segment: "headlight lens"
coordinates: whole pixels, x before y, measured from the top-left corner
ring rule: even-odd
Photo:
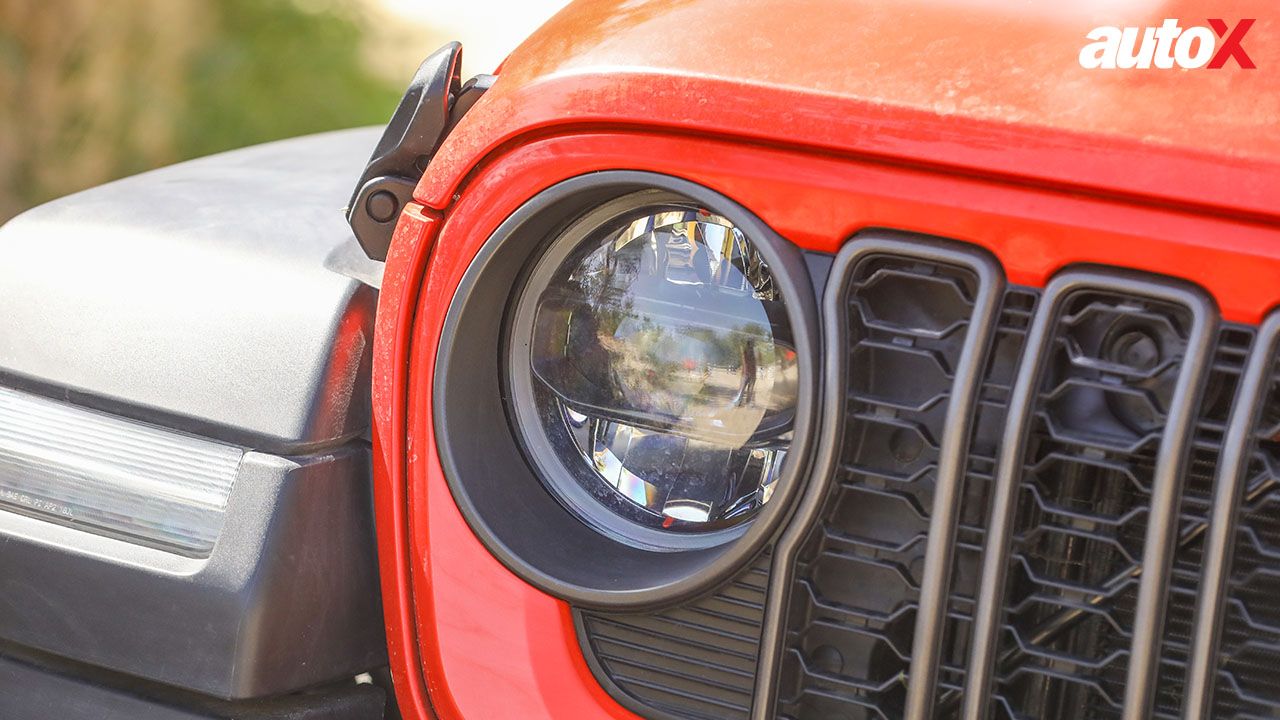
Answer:
[[[681,533],[722,529],[748,521],[771,497],[791,441],[798,391],[797,357],[786,309],[770,271],[751,241],[727,219],[692,206],[669,205],[642,209],[586,233],[567,254],[549,252],[555,270],[525,290],[516,322],[532,322],[528,360],[541,430],[564,464],[577,467],[577,482],[611,512],[645,526]]]

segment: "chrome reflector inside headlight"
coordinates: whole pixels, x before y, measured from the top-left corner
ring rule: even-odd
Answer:
[[[600,504],[631,522],[665,531],[694,532],[727,528],[751,519],[770,498],[791,442],[798,390],[797,357],[783,300],[768,267],[749,239],[727,219],[694,206],[671,205],[639,209],[597,227],[573,227],[549,247],[518,303],[515,324],[531,326],[528,355],[512,357],[512,365],[529,365],[541,434],[567,464],[585,465],[589,472],[578,474],[577,482]]]
[[[23,513],[96,533],[121,537],[196,557],[208,557],[221,530],[229,494],[244,452],[241,448],[183,435],[10,389],[0,387],[0,509]]]

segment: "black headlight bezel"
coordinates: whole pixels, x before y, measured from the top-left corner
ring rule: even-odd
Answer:
[[[801,491],[816,430],[819,368],[818,324],[814,290],[802,252],[732,200],[702,186],[670,176],[634,171],[608,171],[571,178],[539,193],[514,212],[484,243],[457,287],[443,327],[434,380],[434,422],[438,453],[451,491],[466,520],[492,554],[525,581],[576,606],[604,608],[643,608],[668,604],[714,587],[750,560],[769,542]],[[774,495],[752,520],[741,526],[682,536],[672,533],[609,532],[609,522],[628,522],[601,507],[598,522],[587,522],[543,484],[547,473],[564,472],[563,466],[532,450],[509,405],[522,394],[508,382],[508,335],[515,302],[538,257],[576,221],[605,207],[613,213],[675,199],[712,210],[737,226],[761,252],[785,298],[798,358],[800,382],[792,444]]]

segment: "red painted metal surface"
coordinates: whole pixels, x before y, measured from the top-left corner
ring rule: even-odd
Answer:
[[[416,195],[429,207],[446,208],[465,174],[490,154],[530,133],[585,125],[644,126],[814,148],[1098,193],[1274,218],[1280,211],[1280,50],[1280,16],[1256,1],[1161,0],[1056,2],[1014,2],[998,0],[720,0],[603,0],[569,6],[511,54],[494,88],[445,142]],[[1099,25],[1159,25],[1164,17],[1179,19],[1183,27],[1208,24],[1208,18],[1257,18],[1243,43],[1258,69],[1109,71],[1083,69],[1077,60],[1087,32]]]
[[[407,506],[404,474],[408,448],[405,434],[407,355],[421,270],[426,266],[439,224],[439,216],[413,203],[404,209],[394,233],[387,260],[376,318],[372,378],[372,436],[375,516],[381,585],[390,669],[400,708],[405,718],[431,718],[429,695],[423,681],[421,653],[413,616],[413,596],[410,575],[415,553],[407,539]]]
[[[428,273],[423,254],[395,253],[387,265],[397,278],[423,277],[406,354],[385,359],[385,367],[401,373],[376,394],[378,404],[407,390],[404,478],[379,476],[379,485],[407,487],[407,524],[399,526],[399,541],[409,545],[414,629],[403,629],[404,616],[390,617],[395,636],[418,637],[422,666],[440,717],[628,717],[591,679],[576,648],[573,627],[562,604],[521,582],[489,555],[469,529],[452,500],[435,452],[431,408],[431,381],[440,330],[453,290],[481,243],[500,222],[530,196],[560,180],[594,170],[622,168],[664,172],[702,183],[744,204],[784,236],[809,249],[832,251],[860,228],[884,226],[935,234],[980,244],[999,256],[1014,283],[1039,285],[1058,268],[1076,262],[1101,262],[1193,279],[1213,292],[1228,319],[1251,322],[1280,300],[1280,229],[1273,225],[1124,202],[972,177],[952,176],[887,163],[859,162],[779,149],[645,133],[590,133],[547,138],[514,148],[470,178],[442,226]],[[383,312],[399,308],[385,287]],[[388,468],[397,455],[384,447]]]
[[[374,435],[377,518],[389,647],[397,693],[405,718],[630,718],[594,681],[580,655],[566,606],[521,582],[483,549],[454,504],[439,465],[433,437],[431,384],[440,330],[456,284],[482,242],[520,203],[559,180],[603,168],[665,172],[704,184],[740,202],[785,237],[808,249],[832,251],[860,228],[883,226],[945,236],[982,245],[998,256],[1014,283],[1038,285],[1064,264],[1095,262],[1188,278],[1210,290],[1229,320],[1254,322],[1280,298],[1280,31],[1275,20],[1260,17],[1244,43],[1259,71],[1086,72],[1075,61],[1087,31],[1098,25],[1157,25],[1167,16],[1192,24],[1257,15],[1257,4],[1143,0],[1116,11],[1114,3],[1005,3],[994,0],[764,0],[730,6],[725,0],[603,1],[570,6],[507,60],[501,78],[453,132],[432,162],[399,226],[388,258],[375,337]]]

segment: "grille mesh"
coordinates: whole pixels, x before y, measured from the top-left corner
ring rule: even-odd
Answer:
[[[779,715],[791,718],[822,717],[853,706],[855,717],[901,717],[905,694],[904,677],[908,668],[938,456],[938,449],[957,360],[973,307],[975,277],[965,270],[881,256],[859,265],[847,306],[849,334],[847,419],[840,464],[819,522],[801,549],[795,576],[782,670]]]
[[[996,473],[1016,372],[1026,356],[1029,327],[1036,312],[1053,311],[1025,435],[991,686],[991,718],[1078,720],[1122,718],[1159,450],[1195,317],[1191,307],[1098,287],[1067,293],[1045,310],[1039,290],[1010,286],[1005,292],[980,384],[965,468],[933,717],[958,717],[969,667],[975,609]],[[781,612],[778,661],[773,706],[756,708],[754,718],[903,718],[940,443],[960,349],[972,321],[978,279],[966,268],[888,254],[870,256],[844,269],[855,274],[844,287],[847,345],[840,360],[848,390],[837,464],[826,482],[820,510],[782,578],[791,584],[790,603]],[[588,647],[605,675],[653,717],[748,717],[770,566],[762,560],[734,585],[753,588],[733,623],[691,652],[690,632],[704,630],[707,598],[687,607],[639,618],[581,614]],[[1212,690],[1214,718],[1280,717],[1280,379],[1275,359],[1249,457]],[[1151,718],[1180,718],[1204,572],[1203,542],[1213,506],[1217,466],[1246,363],[1257,344],[1253,327],[1223,325],[1216,337],[1187,450],[1155,676]]]
[[[1037,292],[1024,288],[1010,288],[1006,293],[980,396],[974,434],[970,447],[960,525],[957,530],[957,550],[950,594],[948,623],[945,630],[944,652],[939,680],[939,707],[954,708],[958,703],[965,678],[981,554],[986,535],[986,516],[1002,430],[1005,423],[1015,374],[1024,349],[1027,331],[1038,297]]]
[[[653,614],[579,612],[580,636],[585,640],[588,659],[594,660],[598,676],[603,676],[628,703],[648,715],[713,720],[747,718],[750,708],[771,557],[766,552],[755,563],[717,593],[680,607]]]
[[[1240,510],[1235,553],[1228,587],[1226,613],[1215,696],[1214,718],[1255,718],[1280,716],[1280,586],[1280,443],[1280,368],[1272,360],[1272,371],[1262,417],[1255,430],[1255,444],[1247,476],[1245,496]]]
[[[1214,475],[1225,428],[1253,336],[1253,330],[1240,326],[1227,326],[1220,333],[1208,384],[1191,451],[1190,471],[1187,475],[1179,517],[1181,541],[1174,556],[1162,654],[1153,716],[1170,720],[1181,717],[1183,692],[1203,559],[1202,535],[1210,513]]]
[[[1185,347],[1189,322],[1184,309],[1096,292],[1075,296],[1058,318],[1032,420],[1022,473],[1020,505],[1010,560],[1011,565],[996,675],[1002,709],[1011,717],[1047,717],[1063,711],[1082,717],[1106,717],[1122,708],[1135,601],[1157,449],[1161,440],[1173,384]],[[1126,327],[1143,328],[1141,342],[1163,345],[1158,361],[1136,350],[1131,358],[1109,356],[1103,347],[1117,348]],[[1079,619],[1052,635],[1045,630],[1068,612]]]

